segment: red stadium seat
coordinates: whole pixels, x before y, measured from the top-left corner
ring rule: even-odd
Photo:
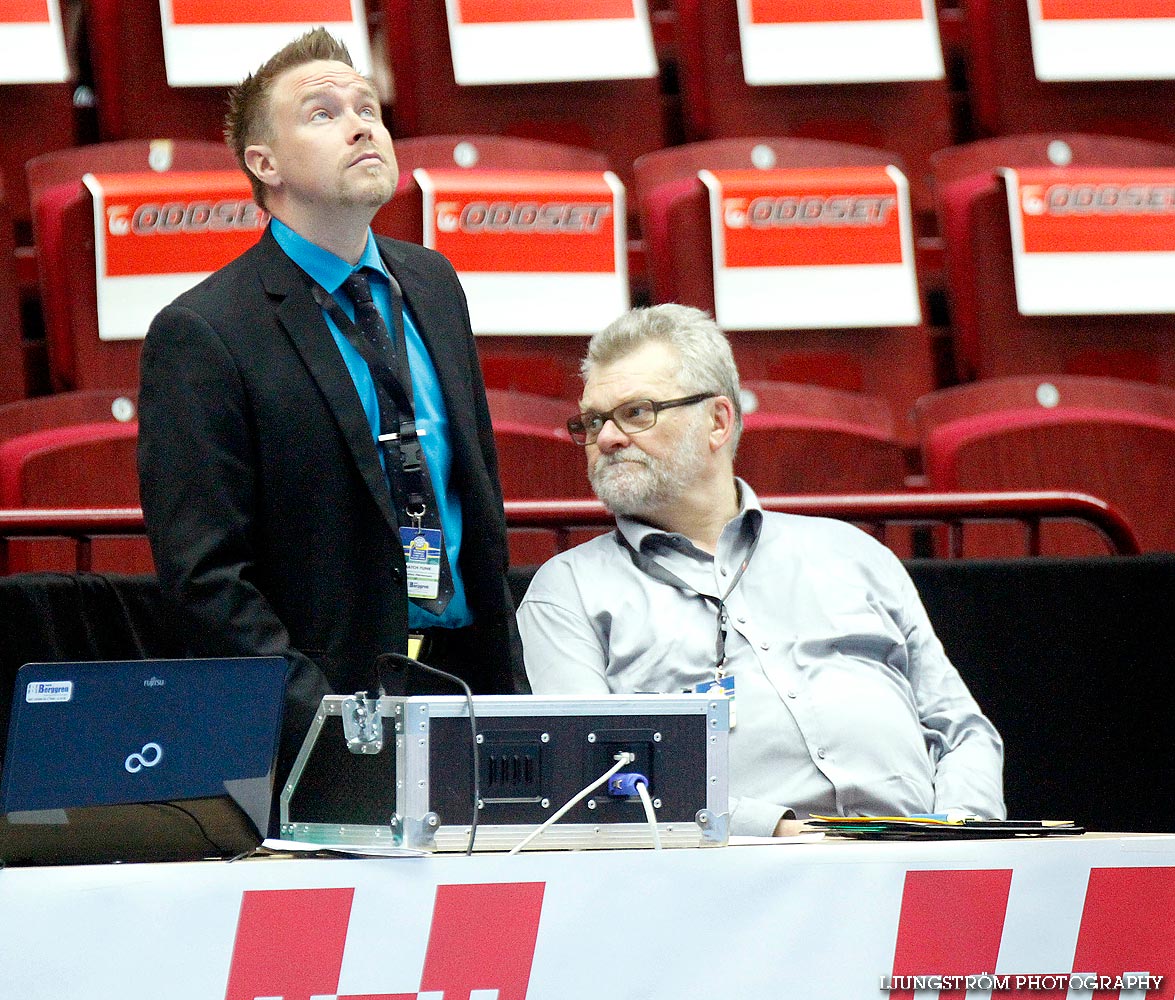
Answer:
[[[1114,137],[1061,133],[1000,137],[943,150],[932,156],[938,212],[943,239],[957,376],[962,380],[1019,374],[1055,372],[1107,376],[1175,385],[1175,317],[1132,315],[1102,316],[1021,316],[1016,302],[1007,201],[1004,188],[994,172],[1001,167],[1064,166],[1175,167],[1175,146]]]
[[[459,86],[455,80],[449,40],[445,0],[381,0],[396,94],[391,118],[395,137],[438,135],[460,133],[501,134],[580,146],[603,152],[627,186],[631,178],[630,166],[638,155],[663,146],[666,139],[659,82],[656,78],[478,86]]]
[[[563,499],[584,498],[592,496],[585,469],[583,449],[573,443],[565,426],[567,418],[577,411],[577,402],[518,392],[489,389],[487,393],[496,445],[498,450],[502,488],[505,499]]]
[[[986,380],[929,394],[915,404],[929,489],[974,491],[1056,489],[1080,491],[1106,500],[1127,518],[1144,550],[1175,551],[1175,522],[1170,515],[1170,484],[1175,473],[1175,389],[1108,378],[1053,375],[1012,377]],[[1048,554],[1101,553],[1106,549],[1088,534],[1066,526],[1043,528],[1041,549]],[[1011,555],[1023,549],[1003,528],[968,532],[965,555]]]
[[[585,148],[516,137],[473,134],[456,134],[405,138],[396,141],[396,153],[401,180],[395,198],[379,211],[372,225],[376,232],[418,243],[423,239],[422,193],[411,177],[414,169],[535,170],[602,171],[609,168],[607,156]],[[578,365],[586,346],[586,338],[578,336],[532,337],[479,335],[478,346],[486,386],[569,399],[579,394]]]
[[[13,235],[6,203],[3,184],[0,182],[0,404],[23,399],[27,393],[26,363],[15,269]]]
[[[891,493],[903,490],[906,472],[905,450],[897,439],[893,412],[886,401],[877,397],[803,384],[750,380],[743,383],[744,429],[736,461],[736,471],[761,495],[846,494],[878,492]]]
[[[592,494],[587,478],[584,450],[572,442],[564,423],[578,408],[574,401],[558,400],[545,396],[491,388],[487,391],[503,493],[505,500],[542,500],[590,498]],[[513,529],[509,534],[511,562],[516,565],[539,564],[555,554],[557,547],[553,533],[540,529]]]
[[[191,140],[130,141],[98,144],[42,155],[28,163],[29,186],[34,208],[34,232],[52,386],[58,390],[117,388],[138,384],[139,340],[99,341],[97,329],[93,202],[81,179],[86,172],[110,173],[164,169],[186,170],[235,169],[236,160],[224,144]]]
[[[134,471],[134,450],[137,439],[137,424],[102,423],[98,424],[78,424],[35,431],[0,443],[0,502],[5,508],[28,507],[68,507],[91,506],[124,507],[137,505],[137,485],[134,478],[119,474]]]
[[[375,232],[419,243],[423,238],[421,191],[412,179],[414,169],[527,170],[603,171],[610,168],[606,155],[582,147],[531,139],[475,133],[450,134],[396,139],[395,151],[400,173],[400,181],[395,197],[379,211],[373,223]]]
[[[92,0],[87,6],[88,39],[97,101],[99,136],[104,141],[156,138],[162,133],[172,138],[222,141],[227,93],[227,87],[172,87],[168,85],[164,54],[159,0]]]
[[[1113,134],[1169,142],[1175,141],[1175,126],[1169,109],[1175,105],[1175,80],[1041,82],[1036,78],[1030,36],[1028,6],[1023,0],[960,0],[968,30],[968,85],[974,119],[979,135],[990,136],[1051,131]]]
[[[16,227],[16,244],[23,247],[30,244],[31,212],[25,174],[25,163],[34,156],[72,146],[80,141],[79,114],[93,96],[70,80],[80,60],[82,5],[69,3],[54,4],[59,10],[50,19],[61,23],[55,28],[45,23],[29,37],[31,45],[13,62],[6,53],[1,56],[9,69],[16,65],[38,66],[29,76],[40,77],[41,82],[0,84],[0,104],[20,126],[9,129],[0,143],[0,188],[7,192],[8,210]],[[67,71],[62,74],[58,57],[49,57],[43,64],[40,59],[58,29]],[[25,5],[35,20],[43,20],[50,12],[49,4]],[[18,34],[6,35],[6,44],[20,44]],[[67,77],[63,82],[44,82],[46,77]],[[20,21],[19,7],[5,5]]]
[[[15,121],[25,123],[22,127],[11,129],[0,144],[0,184],[7,193],[10,215],[15,226],[18,245],[28,245],[31,222],[30,200],[26,182],[25,165],[32,157],[73,146],[78,140],[73,101],[74,84],[25,84],[0,86],[0,101]]]
[[[124,390],[97,390],[62,393],[25,400],[13,404],[0,406],[0,443],[16,437],[50,429],[83,424],[106,424],[124,425],[136,419],[137,387]]]
[[[0,507],[7,509],[133,508],[139,506],[136,456],[137,430],[135,392],[95,391],[59,394],[0,406]],[[94,539],[92,569],[108,571],[149,572],[153,566],[145,539]],[[72,543],[9,542],[9,570],[73,570],[75,565]]]
[[[636,162],[636,198],[641,212],[653,298],[657,302],[675,301],[713,312],[714,300],[710,211],[707,191],[697,176],[698,169],[743,169],[763,164],[765,155],[774,167],[804,167],[900,164],[892,153],[859,146],[815,140],[768,138],[737,138],[690,144],[646,155]],[[935,387],[932,340],[926,326],[895,329],[822,329],[732,333],[729,338],[744,376],[813,384],[886,398],[896,414],[898,438],[912,444],[916,436],[906,414],[915,399]]]
[[[687,138],[697,140],[736,136],[775,135],[839,141],[892,150],[901,156],[907,167],[913,205],[921,234],[929,231],[933,224],[928,162],[930,153],[955,142],[948,81],[769,86],[749,86],[744,78],[736,0],[674,0],[678,23],[678,61]]]

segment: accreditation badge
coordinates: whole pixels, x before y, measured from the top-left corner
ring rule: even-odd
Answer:
[[[438,597],[443,539],[440,529],[401,527],[400,532],[407,573],[407,594],[409,598],[434,599]]]

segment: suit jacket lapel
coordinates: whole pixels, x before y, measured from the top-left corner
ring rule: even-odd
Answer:
[[[379,508],[391,527],[398,527],[398,520],[392,508],[389,488],[376,449],[368,422],[352,380],[319,307],[312,297],[305,274],[279,247],[267,229],[262,238],[263,257],[261,271],[262,281],[268,295],[275,300],[275,315],[325,398],[367,486]]]

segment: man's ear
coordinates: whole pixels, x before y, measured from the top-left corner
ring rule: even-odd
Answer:
[[[735,412],[733,403],[726,395],[720,395],[711,400],[711,423],[709,435],[711,450],[716,451],[730,440],[735,426]]]
[[[271,148],[265,144],[253,144],[246,147],[244,154],[245,165],[260,181],[270,187],[277,187],[280,183],[280,174],[276,158]]]

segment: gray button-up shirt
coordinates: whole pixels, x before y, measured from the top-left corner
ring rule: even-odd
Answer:
[[[725,526],[713,557],[679,534],[667,533],[621,516],[616,531],[562,553],[539,569],[518,611],[528,676],[535,694],[678,692],[715,677],[716,600],[725,594],[758,532],[758,541],[747,569],[727,600],[726,673],[735,678],[735,722],[730,741],[732,833],[765,836],[784,814],[897,815],[954,810],[1002,819],[1002,743],[945,654],[905,568],[890,550],[854,526],[835,520],[763,512],[753,491],[739,480],[742,510]],[[694,593],[660,582],[639,568],[618,533],[634,548],[680,578]]]

